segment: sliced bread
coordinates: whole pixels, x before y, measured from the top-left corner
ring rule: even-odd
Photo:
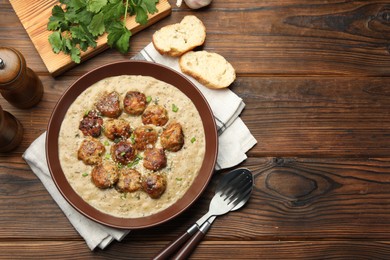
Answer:
[[[154,46],[159,53],[163,55],[176,56],[180,56],[185,53],[204,43],[206,36],[206,29],[203,23],[195,15],[189,15],[184,17],[180,23],[165,26],[160,29],[153,34],[153,41]]]
[[[222,56],[216,53],[204,51],[190,51],[180,57],[179,62],[180,67],[183,73],[191,76],[207,87],[214,89],[218,89],[227,87],[235,80],[236,76],[235,71],[232,65]]]

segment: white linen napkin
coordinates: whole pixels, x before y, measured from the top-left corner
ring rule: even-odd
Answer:
[[[240,163],[247,158],[246,153],[257,142],[241,119],[238,117],[245,105],[241,98],[228,89],[216,90],[211,90],[205,87],[189,76],[185,75],[188,78],[197,86],[207,100],[214,114],[218,130],[219,140],[219,151],[217,159],[216,170],[232,167]],[[55,185],[52,179],[47,165],[45,148],[46,132],[45,132],[33,142],[23,155],[23,157],[40,180],[74,227],[85,240],[89,248],[93,250],[97,247],[103,249],[107,246],[114,240],[121,241],[129,232],[129,230],[118,229],[105,226],[93,221],[81,214],[70,205],[62,196]],[[138,54],[132,59],[139,60],[146,60],[156,62],[171,67],[181,73],[177,58],[166,57],[159,54],[154,48],[153,44],[149,44]]]

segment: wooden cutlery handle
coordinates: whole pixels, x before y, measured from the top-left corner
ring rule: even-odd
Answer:
[[[205,235],[205,233],[201,231],[199,231],[194,235],[192,237],[173,257],[172,259],[178,260],[179,259],[187,259],[188,257],[194,250],[203,238]]]
[[[160,260],[167,259],[174,253],[178,250],[178,248],[182,246],[195,232],[199,230],[199,227],[195,224],[188,229],[188,230],[175,240],[173,241],[161,251],[152,259],[156,260]]]

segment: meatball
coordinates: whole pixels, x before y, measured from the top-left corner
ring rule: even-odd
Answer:
[[[85,137],[86,136],[99,137],[101,133],[102,123],[103,125],[103,120],[102,118],[96,110],[91,110],[83,116],[83,118],[80,122],[79,126],[79,130],[81,130]]]
[[[126,139],[130,136],[131,132],[130,124],[126,121],[122,119],[109,119],[104,122],[104,131],[105,136],[111,140],[115,140],[117,138],[121,138]]]
[[[145,109],[147,105],[146,97],[143,93],[136,91],[130,91],[126,93],[123,103],[125,112],[131,115],[141,115]]]
[[[166,124],[169,118],[168,119],[168,114],[167,110],[163,107],[159,105],[151,105],[147,107],[142,115],[142,121],[144,125],[151,124],[158,126],[162,126]]]
[[[144,154],[144,159],[143,166],[148,169],[151,170],[155,171],[159,170],[163,168],[167,165],[167,160],[163,149],[159,148],[150,148],[152,149],[147,149]]]
[[[166,178],[164,175],[160,175],[155,173],[152,173],[146,177],[142,182],[142,187],[145,192],[153,199],[157,199],[163,194],[166,189],[167,183]]]
[[[100,163],[102,160],[101,156],[105,153],[105,148],[103,144],[98,140],[94,138],[90,137],[86,137],[88,138],[84,139],[79,148],[78,153],[78,159],[83,161],[85,164],[90,165],[94,165]]]
[[[121,168],[119,172],[119,179],[116,185],[117,190],[121,192],[134,192],[142,188],[141,179],[141,174],[137,171],[133,169],[127,168]]]
[[[135,159],[137,152],[135,148],[130,142],[123,140],[111,146],[111,155],[113,160],[123,165],[126,165]]]
[[[174,123],[170,123],[162,133],[160,137],[162,147],[167,150],[170,151],[174,152],[179,151],[182,147],[184,143],[184,137],[182,129],[181,124],[176,122]]]
[[[141,126],[137,128],[136,128],[133,133],[134,134],[134,138],[136,149],[143,151],[147,148],[152,148],[155,144],[158,138],[158,135],[156,130],[151,126]]]
[[[104,116],[112,118],[117,118],[122,112],[122,110],[120,106],[120,99],[119,94],[115,91],[114,91],[110,93],[103,93],[100,97],[96,103],[97,108],[101,113]]]
[[[118,171],[118,167],[113,163],[100,163],[92,169],[91,175],[91,179],[94,184],[99,188],[109,188],[113,186],[118,180],[119,176]]]

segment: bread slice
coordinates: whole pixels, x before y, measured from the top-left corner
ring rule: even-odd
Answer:
[[[203,22],[193,15],[189,15],[184,17],[180,23],[173,24],[163,27],[159,30],[154,33],[152,41],[156,49],[159,53],[163,55],[176,56],[180,56],[185,53],[204,43],[206,36],[206,29]]]
[[[183,73],[191,76],[207,87],[214,89],[218,89],[227,87],[235,80],[236,76],[235,71],[232,65],[222,56],[216,53],[204,51],[190,51],[180,57],[179,62],[180,67]]]

